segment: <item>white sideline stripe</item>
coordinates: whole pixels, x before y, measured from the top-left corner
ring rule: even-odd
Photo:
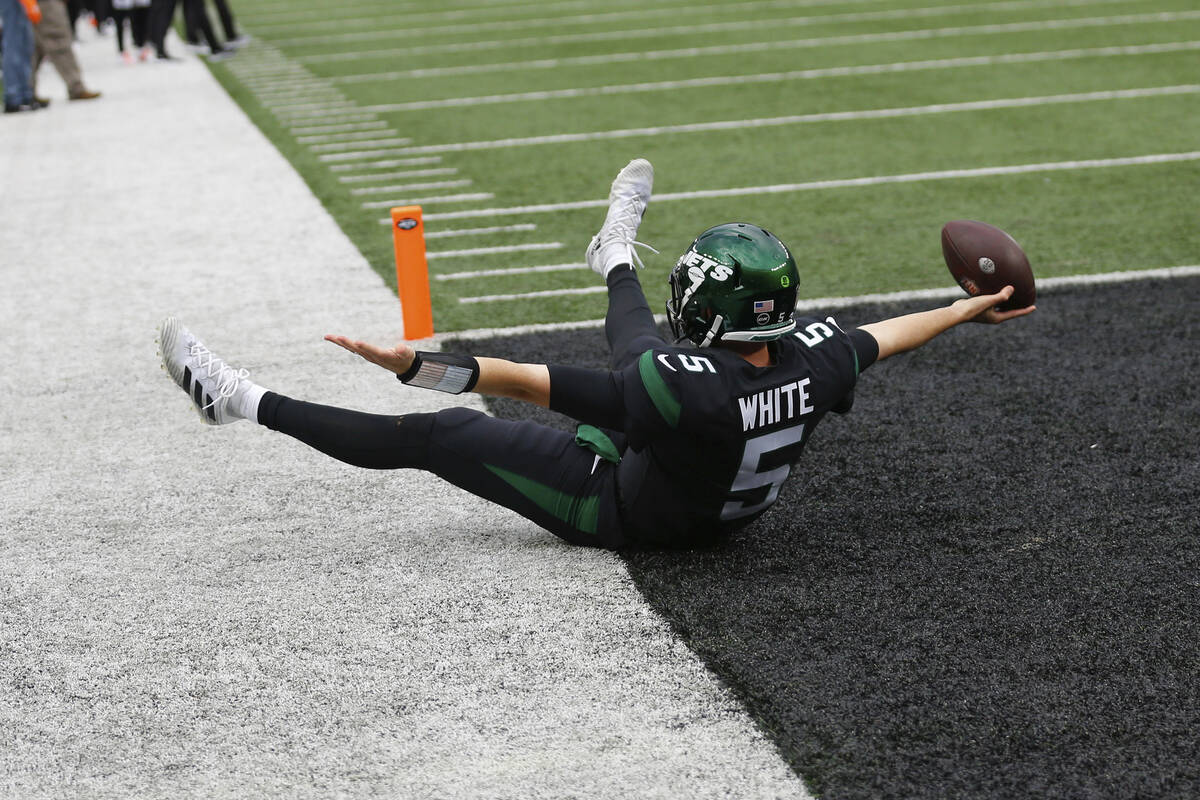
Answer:
[[[377,201],[362,203],[360,207],[364,209],[375,209],[426,203],[453,202],[472,202],[492,199],[495,195],[491,193],[465,193],[463,194],[406,198],[397,200]]]
[[[343,151],[366,146],[371,147],[385,147],[406,145],[412,141],[410,137],[394,137],[384,139],[324,144],[309,145],[309,149],[315,152],[322,152]]]
[[[437,231],[426,231],[424,235],[427,240],[432,239],[449,238],[465,236],[485,235],[509,232],[529,232],[537,230],[537,225],[532,223],[520,223],[511,225],[474,228],[441,230]],[[390,217],[386,222],[390,224]]]
[[[654,195],[653,202],[732,197],[763,194],[778,194],[803,191],[918,182],[932,180],[987,177],[1019,174],[1128,166],[1135,166],[1200,160],[1200,151],[1191,151],[1118,158],[1081,160],[924,172],[748,187],[696,191]],[[425,221],[554,212],[558,211],[608,207],[608,199],[601,199],[504,208],[474,209],[425,215]]]
[[[443,281],[465,279],[479,277],[490,277],[523,274],[569,271],[589,268],[586,263],[563,264],[545,265],[515,268],[466,271],[438,274],[433,276],[436,281]]]
[[[1009,98],[907,107],[817,113],[745,120],[730,120],[579,133],[555,134],[494,140],[414,146],[403,149],[405,153],[439,153],[472,151],[638,137],[770,127],[810,123],[890,118],[935,114],[1128,99],[1197,93],[1200,85],[1188,85],[1091,92],[1034,97]]]
[[[801,39],[622,53],[452,67],[411,70],[397,77],[433,77],[441,74],[456,75],[517,70],[552,69],[568,66],[600,65],[745,53],[871,43],[922,40],[963,36],[1140,24],[1191,20],[1200,18],[1200,11],[1184,11],[1098,17],[993,24],[805,38]],[[386,104],[366,108],[389,108]],[[439,70],[454,70],[442,74]]]
[[[372,187],[363,187],[350,190],[351,196],[361,196],[373,194],[448,188],[461,188],[471,185],[472,179],[460,179],[459,180],[426,182],[401,185],[395,185]]]
[[[301,127],[293,127],[288,130],[293,135],[328,133],[347,131],[363,131],[373,128],[386,128],[387,122],[379,120],[365,122]]]
[[[550,290],[516,294],[503,294],[467,297],[458,297],[458,304],[471,304],[542,298],[548,297],[592,294],[608,292],[607,285],[590,287]]]
[[[329,167],[330,171],[340,172],[355,170],[388,168],[406,166],[414,166],[441,163],[443,159],[440,155],[414,158],[388,160],[358,164],[336,165]]]
[[[338,181],[343,184],[416,177],[430,177],[444,175],[452,175],[458,172],[458,168],[449,167],[413,170],[396,172],[389,172],[350,176],[338,176]]]
[[[821,68],[747,75],[721,76],[666,81],[502,94],[417,101],[390,105],[389,111],[402,111],[600,96],[722,86],[742,85],[879,74],[884,74],[976,66],[990,66],[1116,56],[1129,56],[1170,53],[1200,49],[1200,40],[1159,44],[1120,46],[1010,54]]]
[[[437,259],[463,257],[504,253],[536,251],[547,251],[561,249],[564,245],[560,242],[545,242],[541,243],[532,243],[484,247],[444,251],[427,252],[426,259]]]
[[[1159,268],[1046,278],[1035,281],[1038,290],[1154,279],[1167,279],[1200,276],[1200,264]],[[869,303],[902,302],[921,299],[948,299],[967,296],[960,288],[939,287],[928,289],[837,297],[816,298],[797,301],[796,311],[832,309]],[[550,290],[520,294],[494,295],[458,298],[458,302],[462,304],[507,301],[534,298],[607,292],[606,286]],[[527,326],[532,330],[545,331],[604,325],[604,320]],[[465,337],[475,334],[484,339],[489,335],[524,332],[525,326],[505,329],[482,329],[482,335],[475,332],[461,331],[442,335]],[[656,315],[656,320],[661,322],[663,317]]]
[[[333,142],[361,141],[370,137],[382,135],[397,135],[395,130],[368,130],[366,131],[352,131],[332,133],[301,136],[296,137],[297,142],[308,144],[317,144]]]
[[[659,37],[667,35],[691,34],[721,29],[713,24],[697,25],[603,31],[513,39],[480,40],[469,42],[426,45],[298,56],[295,60],[306,63],[318,63],[355,60],[403,55],[408,56],[423,54],[468,52],[525,47],[541,47],[549,45]],[[1102,3],[1119,2],[1124,0],[1067,0],[1063,2],[1051,4],[1072,7],[1097,5]],[[1007,3],[968,5],[971,10],[995,9]],[[946,6],[945,8],[959,8],[963,6]],[[730,23],[737,26],[743,23]],[[744,24],[753,25],[753,21]]]
[[[519,30],[551,27],[567,24],[586,24],[618,20],[705,13],[730,9],[727,4],[649,9],[635,11],[579,15],[572,17],[537,17],[520,20],[503,20],[478,23],[363,31],[339,34],[315,35],[276,39],[270,43],[278,47],[302,46],[307,44],[320,43],[366,41],[382,39],[399,39],[445,33],[459,34],[482,31]],[[739,3],[736,7],[740,9],[779,7],[779,0],[765,3]],[[827,4],[827,0],[791,0],[785,5],[792,7],[819,4]],[[870,0],[840,0],[844,3],[870,2]]]

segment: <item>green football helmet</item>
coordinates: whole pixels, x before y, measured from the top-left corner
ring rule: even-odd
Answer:
[[[668,319],[677,340],[688,339],[701,348],[720,341],[765,342],[780,338],[796,328],[792,316],[797,299],[798,271],[795,261],[784,243],[768,231],[748,223],[726,223],[711,228],[700,234],[678,261],[669,277],[671,296],[666,305]]]

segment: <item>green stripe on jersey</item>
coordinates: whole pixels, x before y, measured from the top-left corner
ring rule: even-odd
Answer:
[[[659,373],[654,363],[653,351],[647,350],[639,359],[638,367],[640,376],[644,386],[654,405],[668,425],[673,428],[677,427],[681,413],[681,404]]]
[[[483,465],[545,511],[585,533],[595,534],[598,526],[599,496],[581,497],[564,493],[551,487],[521,475],[490,464]]]

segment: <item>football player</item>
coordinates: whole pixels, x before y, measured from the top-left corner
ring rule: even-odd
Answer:
[[[397,375],[401,382],[426,389],[516,398],[566,414],[580,423],[574,435],[534,423],[503,420],[461,407],[428,414],[376,415],[314,404],[276,394],[250,381],[247,371],[229,367],[173,317],[163,323],[159,340],[163,364],[208,425],[250,420],[283,433],[346,463],[373,469],[419,468],[519,513],[570,543],[610,548],[706,545],[719,540],[763,514],[773,503],[815,427],[828,412],[848,412],[858,375],[876,361],[919,346],[966,320],[997,323],[1030,313],[1034,307],[1003,312],[994,307],[1009,297],[1013,288],[845,331],[831,318],[793,317],[800,274],[791,252],[774,234],[748,223],[726,223],[701,232],[671,271],[667,316],[677,341],[661,339],[637,278],[637,231],[651,195],[653,168],[640,158],[627,165],[613,181],[606,220],[586,251],[587,264],[607,282],[609,302],[605,330],[611,350],[610,369],[522,363],[459,354],[416,352],[404,342],[389,349],[331,334],[326,339]]]

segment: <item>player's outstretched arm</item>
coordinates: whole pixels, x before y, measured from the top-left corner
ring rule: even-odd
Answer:
[[[550,400],[550,380],[548,367],[541,364],[523,364],[495,358],[472,358],[478,368],[478,375],[467,390],[486,395],[512,398],[548,407]],[[401,343],[392,348],[386,348],[336,335],[326,335],[325,339],[399,376],[405,375],[412,369],[417,355],[411,346]]]
[[[875,338],[879,346],[878,360],[919,347],[952,327],[965,322],[976,322],[996,324],[1032,313],[1036,306],[1000,312],[996,306],[1008,299],[1014,291],[1013,286],[1006,286],[999,293],[960,299],[945,307],[893,318],[860,327]]]

